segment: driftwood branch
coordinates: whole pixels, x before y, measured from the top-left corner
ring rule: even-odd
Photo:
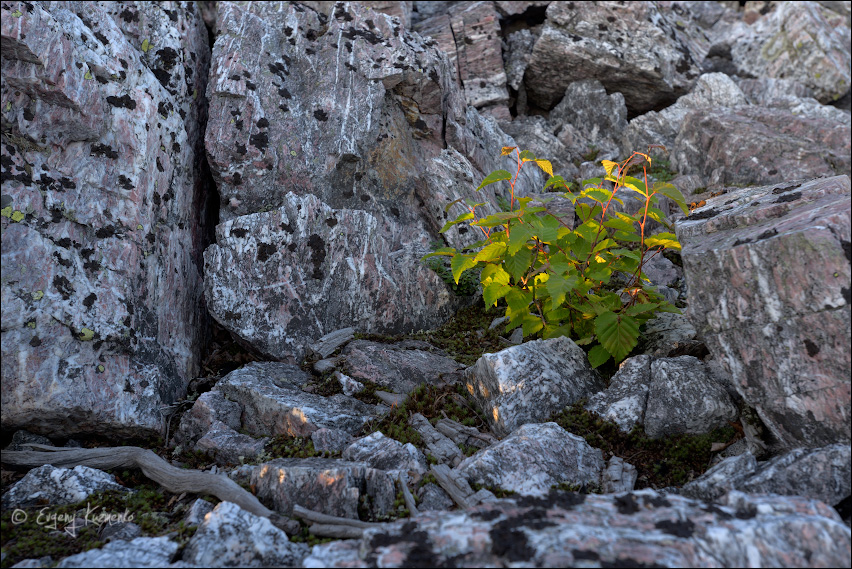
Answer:
[[[345,525],[319,524],[313,524],[309,529],[310,534],[320,537],[328,537],[340,539],[354,539],[361,538],[365,530],[361,528]]]
[[[407,485],[407,475],[400,473],[397,480],[402,492],[404,501],[408,509],[411,516],[415,516],[419,514],[419,512],[416,507],[416,502]]]
[[[332,526],[346,526],[363,529],[386,527],[384,523],[380,523],[366,522],[356,519],[337,517],[310,510],[299,505],[293,505],[293,514],[298,517],[316,524],[322,524]]]
[[[38,467],[48,463],[56,467],[71,468],[80,465],[104,470],[115,468],[139,468],[146,477],[159,484],[168,491],[177,494],[181,493],[210,494],[224,501],[235,503],[243,509],[261,517],[268,518],[279,526],[289,521],[262,505],[256,497],[226,476],[174,467],[150,450],[132,446],[124,447],[105,447],[89,449],[77,448],[58,448],[45,445],[29,444],[28,446],[36,450],[12,451],[0,451],[0,462],[12,466]]]
[[[468,498],[474,494],[467,481],[453,471],[446,465],[439,464],[431,466],[431,471],[434,475],[438,483],[462,509],[468,509],[474,505]]]

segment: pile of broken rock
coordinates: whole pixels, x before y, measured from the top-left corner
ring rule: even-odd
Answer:
[[[8,1],[2,5],[2,426],[11,443],[4,451],[3,535],[3,566],[337,566],[851,566],[850,519],[850,289],[850,11],[848,2],[518,2],[60,3]],[[398,335],[437,327],[468,302],[419,260],[461,197],[500,207],[496,184],[477,194],[476,182],[501,164],[490,148],[521,146],[553,160],[565,178],[589,177],[600,158],[615,158],[653,142],[667,145],[675,183],[697,206],[674,226],[683,248],[676,262],[657,255],[645,271],[666,298],[686,309],[646,323],[641,344],[609,379],[590,368],[584,350],[567,338],[523,341],[517,333],[467,367],[423,340],[375,341],[374,335]],[[109,491],[130,494],[125,474],[43,458],[45,452],[86,455],[70,437],[131,438],[163,432],[171,465],[150,453],[146,475],[168,479],[188,456],[204,457],[200,474],[233,497],[214,505],[179,487],[155,517],[182,518],[181,530],[154,535],[143,520],[114,520],[97,528],[97,543],[59,559],[33,548],[31,560],[8,554],[35,521],[12,525],[14,513],[70,506],[85,525],[87,500]],[[704,434],[735,423],[742,430],[737,442],[717,451],[705,472],[680,486],[654,487],[638,476],[635,457],[609,455],[551,419],[577,404],[626,432],[654,438]],[[264,357],[206,382],[206,391],[187,401],[187,387],[197,377],[211,318]],[[472,426],[438,414],[399,413],[425,387],[459,395],[480,419]],[[312,457],[281,456],[281,443],[309,440]],[[447,245],[460,248],[476,240],[459,225],[443,235]],[[532,196],[544,180],[527,172],[516,189]],[[371,428],[392,416],[404,418],[392,431]],[[562,200],[554,213],[573,223],[573,209]],[[22,478],[4,467],[31,467]]]

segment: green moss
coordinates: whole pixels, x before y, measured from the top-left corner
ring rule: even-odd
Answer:
[[[25,214],[20,211],[16,210],[11,214],[10,218],[13,222],[17,222],[16,223],[21,221],[25,218]]]
[[[471,487],[475,492],[481,489],[485,489],[491,492],[498,498],[506,498],[518,494],[514,491],[505,489],[495,486],[490,486],[477,483],[473,482],[475,483],[471,483]]]
[[[675,435],[655,440],[649,437],[638,427],[629,433],[623,433],[618,426],[583,408],[585,401],[580,401],[550,418],[569,432],[584,438],[590,446],[601,449],[605,458],[614,455],[635,466],[638,474],[637,489],[646,487],[661,488],[668,486],[680,486],[706,472],[710,459],[710,447],[713,442],[728,442],[736,436],[736,431],[730,426],[702,435]]]
[[[265,452],[273,458],[293,458],[332,457],[336,458],[340,456],[340,452],[335,452],[323,453],[315,449],[313,442],[309,437],[289,437],[282,435],[277,435],[268,442],[265,448]]]
[[[31,293],[32,298],[35,302],[43,298],[44,294],[42,290],[38,290]]]
[[[78,337],[79,341],[91,341],[94,337],[94,331],[88,328],[82,328]]]

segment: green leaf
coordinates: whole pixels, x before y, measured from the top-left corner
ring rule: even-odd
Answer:
[[[474,260],[478,262],[480,261],[487,262],[501,257],[506,250],[506,244],[501,242],[495,242],[484,247],[476,256]]]
[[[498,300],[513,290],[511,286],[497,282],[492,282],[483,287],[483,299],[486,306],[494,306]]]
[[[552,176],[546,183],[543,189],[546,190],[553,186],[562,186],[566,188],[566,190],[571,191],[567,183],[562,176],[556,175],[558,176]]]
[[[529,314],[524,317],[522,327],[522,332],[525,337],[535,333],[542,329],[544,325],[543,321],[539,317]]]
[[[625,310],[624,313],[630,316],[635,316],[640,314],[649,312],[653,311],[659,307],[659,303],[641,303],[630,307]]]
[[[517,219],[523,214],[519,211],[512,212],[499,212],[489,215],[485,218],[476,222],[471,225],[485,227],[494,227],[500,225],[504,225],[508,220]]]
[[[512,314],[516,315],[520,313],[528,313],[528,309],[529,305],[532,300],[532,291],[524,291],[513,287],[505,296],[508,306]]]
[[[560,227],[559,220],[555,217],[551,215],[547,215],[542,217],[535,216],[530,220],[535,227],[539,240],[546,243],[552,243],[557,241],[558,237],[558,231]]]
[[[515,282],[519,282],[530,267],[532,259],[532,252],[530,248],[526,247],[521,247],[516,253],[506,256],[504,261],[506,269],[515,280]]]
[[[567,293],[573,290],[573,289],[576,284],[576,277],[569,278],[565,278],[560,275],[551,275],[544,285],[546,289],[555,304],[562,304],[564,301]]]
[[[608,201],[612,196],[612,192],[604,189],[592,188],[583,192],[583,195],[589,198],[598,202],[604,203]]]
[[[497,283],[505,285],[508,285],[510,280],[510,276],[500,265],[494,264],[487,264],[482,271],[480,276],[482,284]]]
[[[476,261],[469,256],[463,255],[457,255],[452,258],[451,264],[452,274],[457,285],[461,276],[465,271],[476,266]]]
[[[602,179],[598,177],[594,177],[592,178],[586,179],[582,181],[580,185],[584,190],[588,185],[599,186],[602,184]]]
[[[440,231],[440,233],[443,233],[453,226],[464,221],[475,218],[473,212],[465,212],[461,214],[454,220],[446,222]]]
[[[422,257],[421,260],[424,260],[431,257],[438,256],[452,256],[456,254],[456,250],[453,248],[446,247],[435,250],[435,251],[427,254]]]
[[[496,170],[487,176],[476,189],[476,192],[480,190],[484,187],[491,184],[504,180],[512,180],[512,175],[508,171],[504,170]]]
[[[150,43],[148,39],[144,39],[141,45],[141,50],[145,53],[149,52],[150,47]]]
[[[520,157],[524,162],[529,161],[534,161],[536,160],[536,156],[529,150],[525,150],[520,153]]]
[[[623,219],[617,218],[611,218],[606,220],[603,224],[606,228],[607,227],[629,232],[634,231],[634,222],[630,222]]]
[[[608,361],[610,357],[610,353],[600,344],[595,346],[589,351],[588,356],[589,362],[592,368],[596,368]]]
[[[654,184],[653,189],[654,191],[672,199],[680,208],[684,215],[688,215],[689,211],[682,193],[673,185],[669,183],[661,183],[659,182]]]
[[[526,245],[528,240],[533,237],[533,228],[528,224],[519,224],[513,226],[510,230],[507,253],[510,255],[514,255],[519,250]]]
[[[639,326],[635,319],[630,316],[617,314],[608,310],[595,319],[595,331],[600,342],[613,357],[617,363],[623,360],[637,344],[639,333]]]

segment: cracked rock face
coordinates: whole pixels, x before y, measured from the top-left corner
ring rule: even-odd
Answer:
[[[505,162],[498,159],[500,146],[515,144],[491,119],[466,106],[448,61],[434,40],[405,32],[398,20],[354,3],[339,3],[325,16],[299,4],[220,3],[208,94],[211,102],[205,148],[223,205],[216,243],[205,253],[206,297],[210,312],[222,325],[271,357],[301,361],[307,345],[333,330],[351,325],[360,332],[390,334],[436,327],[460,306],[445,283],[419,261],[445,220],[467,210],[455,203],[447,213],[444,208],[459,197],[483,198],[496,211],[496,186],[475,194],[476,181]],[[445,235],[455,247],[474,241],[477,235],[462,224]],[[539,174],[526,173],[518,189],[540,183]]]
[[[710,350],[714,353],[746,403],[754,409],[784,448],[815,447],[850,441],[850,288],[850,183],[847,175],[815,180],[743,189],[713,198],[677,226],[689,296],[688,315]]]
[[[113,475],[85,466],[77,466],[72,469],[54,467],[50,465],[45,465],[29,471],[26,476],[16,483],[2,495],[2,509],[31,507],[42,504],[59,505],[74,504],[83,500],[93,493],[110,490],[129,491],[125,487],[118,484]]]
[[[193,3],[177,5],[76,2],[67,4],[8,2],[2,5],[2,158],[2,428],[27,428],[44,434],[115,433],[146,436],[162,428],[157,407],[182,396],[197,371],[204,331],[200,271],[205,191],[198,164],[202,107],[209,59],[206,30]]]

